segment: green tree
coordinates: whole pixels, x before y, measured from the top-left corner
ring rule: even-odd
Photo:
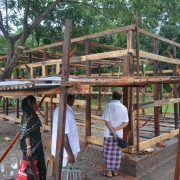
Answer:
[[[58,0],[53,1],[47,0],[37,0],[39,1],[31,0],[0,0],[0,29],[2,34],[6,41],[6,49],[4,46],[4,50],[7,54],[7,59],[4,73],[1,79],[9,78],[17,62],[22,51],[16,47],[25,45],[28,47],[38,46],[41,44],[46,44],[54,42],[53,36],[56,35],[63,37],[64,23],[66,19],[72,19],[73,25],[72,38],[94,33],[127,25],[134,24],[134,10],[138,11],[139,27],[154,33],[178,42],[180,37],[179,24],[180,2],[176,0],[172,0],[171,3],[167,0],[163,1],[159,0],[83,0],[79,1],[75,0],[66,0],[68,1]],[[94,39],[91,41],[95,42],[118,46],[126,48],[126,33],[121,33],[117,34]],[[150,52],[152,52],[151,39],[143,35],[140,35],[140,49]],[[166,54],[166,49],[170,49],[173,48],[160,43],[159,46],[159,54]],[[106,49],[100,48],[92,48],[92,52],[102,52]],[[84,47],[78,44],[78,50],[86,51]],[[179,50],[177,50],[177,54],[179,54]]]

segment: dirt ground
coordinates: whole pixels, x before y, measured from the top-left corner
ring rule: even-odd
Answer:
[[[22,155],[22,153],[19,146],[19,141],[17,141],[0,165],[0,180],[6,179],[10,177],[15,177],[17,173],[20,162]],[[137,180],[174,180],[175,159],[175,158],[172,159],[160,167],[152,170],[146,173],[140,178]],[[89,176],[83,179],[90,180],[104,180],[109,179],[111,178],[107,178],[102,176],[98,173],[99,169],[96,169],[92,168],[91,164],[88,164],[81,161],[80,161],[76,164],[79,164],[80,168],[82,168],[82,173],[85,175],[89,174],[87,175]],[[3,138],[7,137],[13,140],[14,136],[9,134],[0,133],[0,157],[6,149],[10,143],[10,141],[7,141]],[[116,180],[130,180],[127,175],[123,178],[122,176],[115,177],[111,179]],[[47,176],[47,180],[52,180],[53,178],[49,176]],[[49,175],[49,171],[48,169],[48,173]]]

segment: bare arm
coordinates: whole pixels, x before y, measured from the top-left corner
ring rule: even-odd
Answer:
[[[114,135],[116,133],[115,129],[112,127],[109,121],[105,121],[105,123],[111,133],[112,132]]]
[[[26,147],[28,147],[27,150],[27,156],[30,157],[32,156],[32,152],[31,147],[28,146],[32,146],[30,144],[30,137],[25,139],[26,143]]]
[[[115,131],[116,131],[120,130],[127,126],[129,123],[130,122],[123,122],[121,125],[115,128],[114,127]]]
[[[75,163],[75,159],[70,146],[69,143],[68,137],[65,133],[64,142],[64,146],[67,152],[68,156],[68,162],[71,164]]]

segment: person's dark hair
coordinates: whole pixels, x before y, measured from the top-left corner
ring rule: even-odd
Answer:
[[[67,98],[68,102],[70,100],[73,100],[75,97],[75,95],[68,95]]]
[[[34,101],[35,103],[36,99],[34,96],[30,95],[31,96],[28,96],[22,100],[22,105],[21,103],[22,111],[23,111],[27,112],[30,116],[34,111],[33,104]]]
[[[115,100],[121,100],[122,94],[120,91],[114,91],[112,94],[112,99]]]

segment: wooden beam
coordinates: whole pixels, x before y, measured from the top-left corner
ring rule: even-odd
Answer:
[[[141,103],[139,106],[140,109],[154,107],[159,107],[165,105],[173,104],[178,103],[180,102],[180,98],[172,98],[170,99],[158,100],[151,102]],[[136,104],[134,104],[134,110],[138,109],[136,108]]]
[[[151,84],[157,84],[161,83],[164,84],[175,83],[179,83],[180,81],[180,77],[176,76],[175,77],[169,76],[159,76],[157,77],[121,77],[117,78],[113,77],[109,78],[99,78],[101,77],[95,78],[90,78],[84,79],[86,78],[78,79],[73,79],[73,81],[67,81],[63,83],[61,83],[65,86],[86,85],[95,86],[108,86],[112,87],[129,86],[135,86],[133,87],[140,86],[145,86]]]
[[[152,33],[142,29],[138,28],[139,33],[143,34],[150,37],[155,38],[162,41],[175,46],[178,47],[180,47],[180,44],[165,38],[163,38],[163,37]]]
[[[61,89],[60,94],[60,101],[58,115],[57,135],[56,150],[55,166],[54,171],[54,179],[59,180],[61,180],[61,173],[63,158],[64,145],[65,129],[66,116],[67,102],[67,97],[68,93],[67,92],[68,88],[60,85]],[[69,66],[70,52],[71,36],[72,26],[72,22],[70,19],[66,19],[68,20],[65,20],[65,29],[64,36],[63,51],[62,70],[61,76],[62,80],[62,82],[70,80],[69,79]]]
[[[87,137],[87,141],[94,144],[101,146],[103,146],[104,142],[105,141],[101,138],[97,138],[92,136],[88,136],[90,137]]]
[[[34,88],[35,89],[26,89],[10,90],[1,90],[0,93],[1,96],[21,96],[36,95],[53,94],[59,94],[60,90],[60,88],[58,87],[53,87],[51,88],[47,88],[41,89],[43,88],[38,89]],[[77,85],[79,86],[70,87],[67,89],[67,93],[70,94],[89,94],[91,93],[91,89],[89,85],[85,86]]]
[[[21,119],[10,116],[4,114],[0,114],[0,117],[6,119],[11,120],[17,123],[21,123]]]
[[[86,136],[91,136],[91,96],[92,95],[88,94],[86,96]],[[92,61],[88,60],[86,62],[86,76],[91,76],[91,62]],[[91,52],[90,40],[88,38],[86,41],[86,53],[88,57],[88,54],[92,53]]]
[[[157,137],[156,137],[152,139],[150,139],[144,142],[140,143],[140,150],[142,150],[149,146],[154,145],[157,143],[167,139],[169,139],[175,136],[179,133],[179,129],[176,129],[176,130],[169,132],[171,133],[166,133]]]
[[[104,31],[97,33],[93,34],[80,37],[72,39],[71,38],[71,43],[73,43],[86,40],[89,39],[95,38],[107,35],[112,34],[123,32],[124,32],[131,29],[135,29],[135,25],[133,24],[131,25],[130,25],[122,27],[115,29]],[[63,45],[63,42],[56,42],[58,43],[53,43],[48,45],[44,45],[39,47],[33,48],[27,49],[29,50],[25,50],[21,53],[25,54],[29,52],[31,52],[41,49],[45,49],[54,47],[58,46]]]
[[[140,57],[141,57],[145,58],[159,61],[168,63],[173,64],[180,64],[180,60],[179,59],[175,59],[167,57],[162,56],[155,54],[142,51],[139,51],[139,53]],[[136,56],[136,52],[135,48],[134,50],[130,49],[132,50],[129,50],[130,53],[131,51],[133,55]]]

